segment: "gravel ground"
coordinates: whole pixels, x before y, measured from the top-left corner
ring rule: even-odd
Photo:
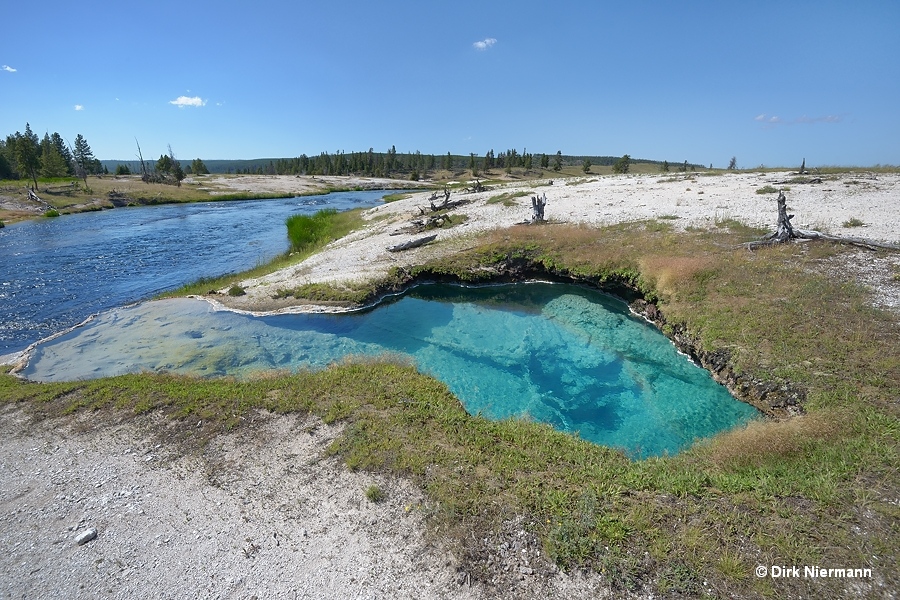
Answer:
[[[403,479],[349,471],[336,459],[325,456],[324,450],[341,430],[309,417],[261,415],[234,433],[217,438],[201,451],[186,452],[176,442],[166,442],[166,423],[151,415],[116,424],[92,414],[52,421],[34,419],[24,408],[8,405],[0,409],[0,567],[0,599],[97,598],[136,599],[155,598],[476,599],[497,597],[542,598],[606,598],[606,589],[600,578],[561,574],[540,555],[537,541],[515,522],[496,540],[483,540],[496,576],[480,585],[450,551],[425,533],[426,506],[420,491]],[[365,491],[375,484],[384,494],[383,501],[369,502]],[[86,532],[96,532],[96,537],[79,545]]]

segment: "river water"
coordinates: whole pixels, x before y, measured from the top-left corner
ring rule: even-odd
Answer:
[[[200,279],[244,270],[268,261],[288,249],[285,219],[295,213],[309,214],[328,207],[340,210],[378,205],[386,191],[360,191],[284,199],[177,204],[116,209],[17,223],[0,229],[0,355],[22,350],[33,342],[77,324],[94,313],[149,297]]]

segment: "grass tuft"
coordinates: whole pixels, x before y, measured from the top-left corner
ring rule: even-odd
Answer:
[[[779,189],[774,187],[770,185],[766,185],[756,190],[756,194],[771,194],[778,193]]]
[[[365,491],[365,496],[369,502],[376,503],[383,501],[386,497],[385,492],[377,485],[373,484],[368,487]]]

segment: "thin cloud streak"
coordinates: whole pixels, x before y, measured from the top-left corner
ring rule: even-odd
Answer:
[[[843,122],[843,117],[839,115],[831,115],[812,117],[805,115],[790,120],[786,120],[774,115],[770,116],[764,113],[756,116],[754,120],[760,123],[767,129],[780,125],[810,124],[821,123],[827,123],[831,124]]]
[[[14,73],[18,70],[8,65],[2,65],[2,70],[10,73]]]

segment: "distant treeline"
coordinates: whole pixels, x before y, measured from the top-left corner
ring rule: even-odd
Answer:
[[[323,152],[315,156],[302,155],[291,158],[269,158],[230,160],[200,160],[209,173],[219,174],[302,175],[351,175],[377,177],[399,177],[419,179],[437,171],[460,172],[471,171],[478,175],[487,171],[521,169],[528,171],[540,169],[559,171],[562,167],[581,165],[588,159],[593,166],[613,166],[621,157],[607,156],[568,156],[558,152],[552,155],[522,152],[512,149],[497,153],[491,150],[484,154],[456,155],[449,153],[442,155],[424,154],[419,151],[400,153],[393,147],[386,152],[375,152],[372,148],[365,152]],[[140,164],[137,160],[103,160],[103,164],[110,172],[123,171],[126,166],[130,172],[139,172]],[[642,159],[631,159],[631,163],[643,163],[663,165],[665,161]],[[186,166],[185,171],[190,174],[193,170]]]
[[[203,160],[195,157],[190,163],[178,161],[170,148],[156,160],[145,158],[142,165],[141,160],[97,160],[84,136],[77,134],[73,148],[57,133],[45,133],[42,140],[26,123],[24,134],[17,132],[0,139],[0,179],[29,179],[35,187],[39,178],[53,178],[75,176],[86,179],[88,175],[110,173],[119,175],[140,174],[148,181],[179,182],[187,175],[208,173],[227,174],[294,175],[347,175],[402,178],[414,180],[431,176],[440,171],[443,175],[460,176],[466,173],[476,177],[503,171],[509,174],[514,170],[527,173],[543,170],[559,171],[565,167],[581,165],[586,174],[592,166],[614,166],[622,162],[656,164],[665,172],[669,167],[669,162],[609,156],[570,156],[558,151],[554,154],[537,154],[510,149],[497,153],[492,149],[482,155],[424,154],[419,151],[400,153],[393,146],[385,152],[375,152],[372,148],[363,152],[322,152],[315,156],[302,155],[291,158],[266,158],[243,160]],[[681,170],[695,167],[685,162]]]

